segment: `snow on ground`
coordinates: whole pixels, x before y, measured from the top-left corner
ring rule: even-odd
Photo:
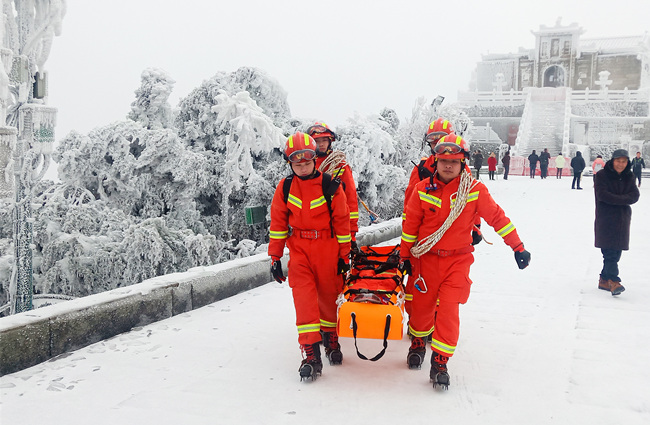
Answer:
[[[644,181],[639,202],[633,206],[631,251],[624,252],[620,265],[625,292],[617,299],[596,287],[602,259],[593,244],[593,194],[591,177],[583,180],[584,191],[570,190],[571,179],[512,177],[508,180],[485,181],[495,198],[512,219],[533,258],[529,268],[519,271],[512,253],[488,226],[483,225],[486,238],[495,245],[479,244],[471,276],[474,282],[469,302],[461,308],[461,336],[456,354],[450,362],[451,384],[449,391],[434,390],[428,380],[428,367],[419,371],[407,370],[405,359],[409,344],[406,335],[401,341],[390,341],[385,357],[374,363],[357,359],[352,340],[343,338],[344,364],[336,367],[325,364],[322,377],[314,382],[300,382],[297,371],[300,360],[291,294],[289,287],[274,282],[194,311],[138,329],[10,375],[0,378],[2,424],[224,424],[329,424],[334,423],[381,424],[434,422],[461,424],[650,424],[650,369],[647,364],[650,345],[650,292],[648,272],[650,229],[644,221],[650,211],[650,181]],[[359,340],[359,349],[372,356],[382,348],[379,340]]]

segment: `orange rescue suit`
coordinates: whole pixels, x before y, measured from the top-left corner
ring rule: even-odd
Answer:
[[[466,206],[440,240],[425,254],[420,257],[418,274],[409,275],[409,280],[413,279],[413,295],[412,310],[409,322],[409,330],[415,337],[425,337],[433,332],[431,345],[433,350],[449,358],[454,353],[459,336],[459,304],[464,304],[468,299],[472,282],[469,277],[470,266],[473,262],[472,231],[477,215],[484,219],[503,239],[513,250],[523,250],[523,245],[511,221],[493,199],[484,184],[473,179],[473,186],[469,194]],[[414,243],[434,233],[444,222],[449,215],[459,186],[460,176],[445,185],[435,176],[432,185],[430,179],[426,179],[416,184],[412,194],[407,203],[401,243],[401,258],[410,260],[412,256],[410,250]]]
[[[347,264],[350,247],[350,228],[349,211],[342,187],[338,188],[331,201],[332,212],[331,217],[322,188],[322,174],[317,172],[316,177],[304,180],[294,176],[290,189],[288,200],[285,204],[283,190],[284,178],[277,187],[272,201],[271,210],[270,241],[268,251],[270,257],[280,258],[283,254],[285,242],[291,255],[288,264],[288,282],[292,289],[300,344],[305,345],[313,344],[321,340],[320,330],[331,332],[336,330],[336,300],[344,284],[343,277],[337,274],[338,259],[343,258]]]
[[[350,166],[346,164],[346,165],[340,168],[330,169],[324,170],[325,172],[330,174],[334,178],[338,177],[343,184],[348,206],[350,213],[350,230],[354,241],[355,239],[355,235],[358,231],[358,220],[359,216],[358,205],[358,199],[356,187]],[[327,157],[328,156],[318,156],[316,159],[316,168],[318,169]]]

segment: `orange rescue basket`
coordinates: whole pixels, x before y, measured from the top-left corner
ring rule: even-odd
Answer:
[[[353,252],[350,272],[347,277],[344,292],[339,295],[338,306],[337,332],[340,337],[354,337],[358,356],[365,360],[376,361],[384,355],[389,339],[398,340],[403,338],[404,296],[403,276],[397,269],[399,261],[399,245],[395,246],[361,247],[360,252]],[[382,339],[384,343],[382,352],[369,359],[358,351],[357,338]]]

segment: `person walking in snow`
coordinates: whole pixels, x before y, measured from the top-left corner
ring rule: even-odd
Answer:
[[[547,148],[544,148],[544,150],[539,156],[540,172],[542,180],[547,178],[549,161],[550,161],[550,155]]]
[[[537,155],[535,150],[532,150],[532,152],[528,157],[530,169],[530,178],[534,178],[538,161],[539,161],[539,156]]]
[[[573,170],[573,174],[572,189],[576,189],[576,185],[578,190],[583,190],[580,186],[580,182],[582,173],[586,165],[583,157],[580,151],[576,151],[576,156],[571,160],[570,165]]]
[[[593,161],[592,166],[593,173],[594,175],[604,167],[605,163],[601,155],[597,155],[596,159]]]
[[[504,155],[502,159],[502,164],[504,168],[504,172],[503,179],[506,180],[508,179],[509,170],[511,157],[510,156],[510,151],[508,150]]]
[[[430,123],[423,138],[424,142],[429,145],[431,153],[428,157],[422,158],[419,164],[415,165],[411,173],[405,193],[402,219],[405,220],[406,214],[405,212],[408,199],[410,198],[417,183],[434,175],[435,171],[435,157],[433,149],[439,140],[443,137],[454,133],[454,129],[452,123],[444,118],[440,117]],[[405,302],[404,304],[407,314],[411,315],[411,303],[413,295],[413,286],[408,279],[405,286]],[[412,264],[413,271],[417,272],[419,265],[418,259],[413,259]],[[480,218],[477,225],[480,227]],[[474,237],[479,237],[479,234]]]
[[[632,166],[632,171],[638,181],[638,187],[642,186],[641,185],[642,171],[645,167],[645,163],[643,158],[641,158],[641,152],[637,152],[635,158],[633,158],[631,162]]]
[[[495,152],[491,152],[487,160],[488,168],[489,179],[491,180],[495,180],[495,175],[497,168],[497,160]]]
[[[434,148],[434,175],[416,184],[412,195],[407,202],[405,219],[402,226],[399,270],[413,279],[414,292],[409,327],[409,331],[413,336],[407,357],[407,367],[420,369],[426,354],[425,342],[430,334],[432,351],[430,377],[435,386],[440,385],[446,388],[449,384],[448,361],[455,351],[459,336],[459,305],[465,303],[469,297],[471,282],[469,277],[470,267],[473,262],[472,232],[477,216],[485,220],[515,252],[515,260],[520,269],[527,267],[531,256],[525,249],[513,224],[492,198],[485,185],[474,179],[467,164],[470,154],[466,142],[459,136],[454,134],[443,137]],[[418,258],[420,265],[418,274],[413,274],[411,259]]]
[[[556,178],[560,180],[563,172],[563,169],[566,163],[566,160],[561,151],[555,159],[556,173]]]
[[[482,166],[483,161],[483,157],[480,150],[477,149],[472,159],[473,159],[474,168],[476,169],[476,179],[478,180],[479,178],[480,170]]]
[[[600,248],[603,258],[603,266],[599,279],[598,288],[609,291],[613,296],[622,293],[625,289],[621,282],[618,265],[623,250],[629,250],[630,227],[632,210],[630,206],[638,201],[640,195],[635,183],[635,177],[631,170],[631,165],[627,151],[623,149],[618,149],[613,152],[612,157],[598,173],[594,176],[594,188],[596,205],[595,210],[595,247]]]
[[[331,364],[341,364],[342,356],[336,330],[337,318],[336,300],[344,284],[343,275],[349,271],[349,257],[351,241],[349,211],[344,191],[338,182],[316,168],[316,143],[309,135],[298,132],[288,138],[284,152],[293,174],[279,182],[273,198],[271,208],[270,238],[268,253],[272,260],[271,272],[275,280],[280,283],[286,280],[281,264],[285,243],[289,250],[288,279],[293,294],[299,343],[304,356],[299,369],[301,380],[307,378],[315,379],[322,371],[320,344],[325,343],[325,352]]]
[[[356,235],[358,231],[358,221],[359,217],[358,196],[356,186],[351,168],[347,162],[345,155],[341,150],[332,150],[332,144],[337,138],[336,134],[323,122],[317,122],[307,129],[307,134],[315,140],[317,147],[317,152],[316,167],[320,172],[327,173],[341,180],[346,197],[350,215],[351,245],[353,250],[357,250]]]

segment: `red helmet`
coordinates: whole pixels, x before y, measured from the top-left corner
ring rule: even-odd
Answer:
[[[442,118],[439,118],[431,122],[424,137],[424,141],[427,143],[431,143],[436,141],[442,137],[455,133],[451,122]]]
[[[314,138],[330,137],[334,140],[336,140],[336,135],[325,123],[321,122],[317,122],[310,126],[307,130],[307,134]]]
[[[306,134],[301,132],[297,132],[289,137],[285,145],[284,155],[286,160],[294,163],[305,162],[313,160],[316,158],[316,144],[313,138]]]
[[[433,152],[437,158],[458,159],[462,159],[469,158],[469,147],[466,141],[461,137],[454,134],[450,134],[440,139],[433,149]]]

